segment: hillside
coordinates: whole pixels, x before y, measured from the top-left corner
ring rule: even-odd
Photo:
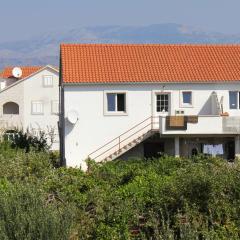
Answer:
[[[15,41],[4,43],[0,43],[0,69],[8,65],[40,65],[51,64],[56,65],[58,64],[59,44],[64,42],[65,43],[177,43],[181,44],[185,43],[218,44],[233,44],[240,43],[240,35],[227,35],[219,33],[204,32],[190,27],[177,24],[155,24],[157,25],[141,26],[109,26],[87,27],[82,27],[65,31],[47,33],[22,41]]]

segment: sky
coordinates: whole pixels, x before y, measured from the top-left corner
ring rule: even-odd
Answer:
[[[1,31],[0,38],[0,42],[12,41],[30,38],[34,36],[53,31],[69,30],[78,27],[108,25],[134,26],[167,23],[175,23],[187,25],[206,31],[218,32],[230,34],[235,34],[240,33],[240,0],[0,0],[0,25]]]

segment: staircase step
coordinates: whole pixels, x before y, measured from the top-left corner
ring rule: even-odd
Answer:
[[[114,146],[108,150],[111,150],[111,154],[107,157],[105,159],[106,161],[110,161],[118,157],[122,154],[134,147],[138,144],[145,140],[147,138],[151,136],[154,132],[154,130],[152,129],[146,129],[143,131],[139,131],[138,132],[136,128],[136,132],[131,135],[132,136],[128,138],[130,141],[129,143],[126,141],[128,139],[123,140],[126,142],[121,142],[121,146],[120,144],[121,149],[118,149],[119,148],[118,146],[116,147]],[[135,127],[130,130],[133,131],[132,129],[133,129],[139,125],[136,125]],[[131,142],[131,138],[134,139]],[[144,121],[151,119],[149,118]],[[114,138],[114,140],[112,142],[116,140]],[[95,152],[94,152],[95,154],[97,153]],[[141,122],[140,124],[142,124]],[[116,150],[117,148],[118,150]],[[99,151],[98,149],[97,151]]]

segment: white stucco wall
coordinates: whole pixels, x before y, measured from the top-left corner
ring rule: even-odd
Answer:
[[[74,126],[65,121],[65,152],[66,162],[68,166],[75,166],[84,165],[84,161],[88,156],[92,152],[106,143],[124,132],[148,117],[152,115],[159,115],[156,111],[155,93],[164,91],[171,93],[171,105],[170,114],[175,116],[175,110],[184,110],[186,115],[207,115],[212,114],[212,104],[210,97],[214,90],[217,94],[219,99],[224,96],[223,110],[233,116],[240,116],[240,110],[229,110],[229,91],[235,91],[240,90],[240,84],[236,83],[229,83],[227,84],[139,84],[99,85],[65,86],[65,118],[70,110],[74,110],[78,112],[79,116],[79,120]],[[127,104],[128,114],[123,116],[108,116],[104,115],[104,99],[105,91],[121,91],[127,93]],[[181,91],[188,90],[193,92],[193,106],[185,108],[181,106],[180,99]]]
[[[58,89],[59,81],[59,77],[57,73],[49,68],[36,74],[30,79],[24,81],[24,118],[25,116],[24,125],[24,129],[39,129],[43,130],[47,133],[52,129],[54,129],[55,133],[58,133],[57,121],[58,123],[58,115],[52,113],[52,101],[59,101],[59,87]],[[43,114],[37,115],[32,114],[32,101],[39,101],[43,102]],[[45,87],[43,84],[43,78],[45,75],[49,75],[53,76],[53,87]],[[53,146],[54,149],[58,149],[58,143]],[[57,136],[56,140],[59,141]]]
[[[4,90],[0,92],[0,123],[1,128],[5,128],[13,126],[22,127],[23,127],[24,123],[24,99],[23,97],[24,93],[24,89],[23,82],[20,83],[14,86]],[[18,104],[19,106],[19,115],[3,115],[3,105],[8,102],[14,102]]]

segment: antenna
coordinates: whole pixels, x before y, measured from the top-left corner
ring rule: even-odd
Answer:
[[[68,121],[72,124],[75,125],[78,120],[78,113],[76,111],[72,110],[68,112],[67,117]]]
[[[12,71],[12,75],[16,78],[20,78],[22,75],[22,69],[18,67],[14,67]]]

